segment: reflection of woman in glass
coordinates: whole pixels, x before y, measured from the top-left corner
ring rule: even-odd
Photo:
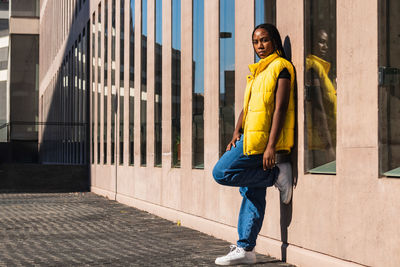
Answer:
[[[307,55],[306,62],[306,104],[305,108],[306,112],[307,147],[312,154],[310,160],[313,164],[311,167],[319,166],[328,162],[335,160],[336,130],[336,90],[329,76],[331,64],[325,60],[328,52],[328,35],[325,30],[319,30],[317,34],[317,42],[313,45],[312,54]]]
[[[244,107],[240,115],[231,141],[227,146],[226,151],[215,166],[213,172],[214,179],[220,184],[239,187],[243,199],[239,215],[238,227],[239,239],[236,245],[231,245],[231,252],[227,255],[216,259],[215,263],[221,265],[229,265],[256,262],[254,250],[257,237],[262,225],[265,211],[265,204],[266,188],[275,184],[280,191],[281,201],[286,204],[290,202],[292,194],[292,172],[288,157],[294,142],[294,125],[295,121],[294,108],[294,69],[291,63],[285,59],[285,54],[283,50],[280,35],[275,26],[268,24],[261,24],[254,29],[252,36],[253,48],[261,60],[249,66],[251,73],[247,78],[247,83],[244,100]]]

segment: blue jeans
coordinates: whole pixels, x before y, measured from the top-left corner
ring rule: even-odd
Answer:
[[[243,134],[238,142],[236,142],[236,147],[232,146],[230,151],[225,152],[213,169],[213,175],[216,182],[222,185],[240,187],[239,191],[243,198],[239,215],[238,228],[239,239],[236,244],[246,250],[251,250],[255,247],[258,234],[261,229],[265,213],[266,199],[266,187],[272,186],[275,182],[279,174],[279,170],[276,166],[272,169],[264,171],[262,162],[263,154],[247,156],[243,154]]]

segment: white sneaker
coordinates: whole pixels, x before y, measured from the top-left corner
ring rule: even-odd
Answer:
[[[247,251],[242,248],[235,245],[230,245],[231,250],[227,255],[220,257],[219,257],[215,260],[215,264],[220,265],[228,265],[247,264],[252,264],[256,263],[256,256],[254,250],[254,249],[251,251]]]
[[[281,201],[285,204],[289,204],[291,200],[292,196],[292,191],[293,191],[292,187],[293,183],[292,172],[291,164],[288,162],[284,162],[286,163],[278,163],[277,166],[279,169],[279,174],[277,179],[274,185],[279,189]]]

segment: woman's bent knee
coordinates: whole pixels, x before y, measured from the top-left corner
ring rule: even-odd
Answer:
[[[218,183],[220,183],[220,180],[223,179],[223,171],[219,168],[218,163],[214,166],[212,173],[214,180]]]
[[[226,169],[221,168],[221,165],[217,163],[214,167],[212,174],[214,179],[217,183],[222,185],[226,185],[225,170]]]
[[[222,185],[226,185],[231,186],[232,173],[231,170],[232,165],[237,161],[241,154],[242,150],[233,150],[232,148],[232,150],[225,152],[215,165],[212,172],[213,177],[216,182]]]

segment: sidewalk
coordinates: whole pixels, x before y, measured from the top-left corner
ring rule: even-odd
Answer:
[[[126,206],[91,193],[53,193],[27,194],[0,194],[0,266],[146,266],[214,266],[215,257],[228,253],[229,243],[190,229],[178,226],[171,222],[145,212]],[[275,259],[258,254],[258,266],[290,266]]]

